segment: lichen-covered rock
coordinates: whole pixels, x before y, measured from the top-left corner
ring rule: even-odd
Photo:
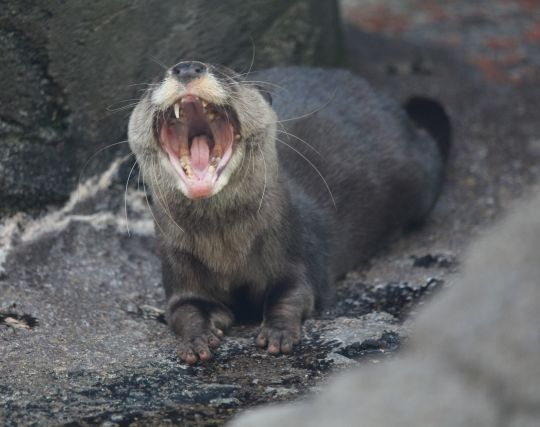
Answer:
[[[329,65],[337,63],[341,54],[336,1],[294,0],[219,1],[215,0],[165,2],[161,1],[131,2],[127,0],[84,2],[78,0],[67,2],[35,2],[27,1],[9,1],[3,5],[0,17],[0,50],[2,54],[0,79],[0,212],[33,208],[66,199],[84,163],[99,149],[123,140],[127,119],[126,109],[138,97],[145,84],[161,72],[161,67],[189,58],[224,64],[243,71],[279,64],[310,64]],[[89,168],[94,171],[109,163],[104,153]]]

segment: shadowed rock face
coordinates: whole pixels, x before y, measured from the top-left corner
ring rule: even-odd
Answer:
[[[320,2],[312,0],[199,1],[149,2],[122,1],[113,2],[55,2],[7,1],[0,17],[0,49],[3,53],[0,75],[0,213],[41,207],[46,204],[65,200],[72,189],[83,164],[99,149],[124,139],[128,110],[152,76],[159,75],[160,61],[169,66],[181,59],[201,59],[247,71],[255,53],[255,69],[280,64],[337,64],[341,50],[338,38],[337,7],[334,1]],[[102,170],[110,156],[100,156],[100,162],[95,162],[90,170]]]
[[[463,276],[419,316],[408,352],[401,359],[389,363],[379,369],[364,367],[337,380],[312,402],[256,411],[229,424],[234,427],[265,426],[295,426],[362,425],[367,427],[414,426],[532,426],[540,423],[540,335],[538,327],[540,322],[540,197],[528,205],[517,208],[512,216],[487,234],[473,246]]]

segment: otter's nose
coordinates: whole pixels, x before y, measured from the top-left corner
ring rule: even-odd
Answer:
[[[207,69],[206,65],[200,62],[194,61],[189,62],[181,62],[176,65],[171,69],[171,73],[177,77],[181,81],[185,82],[202,77],[206,73]]]

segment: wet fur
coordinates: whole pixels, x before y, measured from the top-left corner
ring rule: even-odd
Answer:
[[[302,68],[270,69],[242,82],[219,69],[210,70],[225,90],[226,101],[236,111],[242,138],[236,146],[237,154],[228,183],[212,198],[193,201],[184,196],[175,183],[179,178],[168,169],[154,132],[152,94],[150,90],[132,113],[129,128],[130,146],[136,155],[145,180],[152,192],[157,235],[163,267],[163,281],[168,301],[168,322],[180,338],[180,356],[189,363],[210,358],[211,348],[218,345],[224,330],[236,319],[258,315],[263,321],[256,343],[274,353],[289,352],[300,339],[302,322],[324,298],[330,282],[368,257],[386,237],[403,226],[422,219],[435,202],[443,177],[443,159],[435,141],[425,132],[414,127],[400,108],[392,102],[374,93],[364,81],[345,71]],[[272,88],[273,108],[267,102],[255,80],[278,85],[263,85],[263,90]],[[280,120],[306,116],[278,124],[277,116]]]

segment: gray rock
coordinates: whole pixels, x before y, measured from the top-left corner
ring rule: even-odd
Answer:
[[[519,208],[497,228],[492,230],[473,246],[463,275],[454,286],[430,305],[418,318],[408,352],[399,359],[378,367],[364,366],[337,379],[311,402],[264,409],[245,414],[229,425],[236,427],[293,426],[343,426],[360,425],[368,427],[413,426],[531,426],[540,424],[540,217],[540,197],[533,202]]]
[[[234,328],[218,350],[214,361],[203,366],[189,367],[180,363],[176,353],[176,340],[165,324],[162,308],[164,304],[159,260],[154,249],[152,218],[143,192],[128,188],[123,202],[124,187],[117,175],[121,162],[116,160],[103,175],[85,182],[62,208],[35,219],[28,215],[17,215],[0,226],[0,270],[4,271],[0,284],[0,425],[51,424],[75,422],[94,424],[129,423],[138,418],[142,425],[161,425],[171,418],[181,425],[197,424],[200,420],[216,419],[222,422],[240,407],[262,401],[288,399],[308,390],[332,369],[355,364],[361,359],[383,356],[396,350],[407,329],[388,313],[369,313],[357,318],[340,317],[308,320],[303,343],[291,356],[273,357],[254,345],[255,326]]]
[[[392,342],[381,335],[395,326],[406,349],[410,319],[425,301],[419,298],[432,288],[433,278],[452,284],[454,272],[460,265],[465,244],[511,204],[516,197],[529,193],[540,176],[540,157],[526,144],[540,136],[538,84],[510,87],[484,84],[463,60],[461,47],[449,48],[440,44],[428,48],[429,31],[416,45],[401,36],[390,38],[349,32],[349,60],[357,72],[394,97],[402,100],[413,94],[424,94],[440,99],[452,115],[456,133],[445,189],[426,225],[400,238],[363,268],[336,285],[337,301],[312,324],[343,326],[344,320],[334,321],[335,317],[357,319],[356,325],[367,324],[377,310],[386,312],[373,333],[366,332],[366,342],[350,342],[336,351],[338,341],[322,341],[316,328],[307,328],[304,343],[290,356],[272,357],[253,348],[254,325],[233,329],[213,361],[205,366],[188,367],[178,362],[174,339],[160,318],[164,302],[159,281],[159,265],[152,246],[153,226],[143,193],[127,189],[130,237],[126,230],[123,200],[125,179],[97,179],[82,187],[79,203],[68,203],[37,220],[22,213],[0,223],[0,286],[0,425],[58,425],[64,422],[76,425],[116,424],[112,417],[122,416],[121,425],[141,426],[181,425],[185,426],[220,425],[237,411],[254,405],[298,398],[307,393],[321,393],[330,372],[354,364],[368,365],[373,376],[365,397],[369,403],[369,393],[381,394],[378,382],[391,383],[393,374],[406,376],[411,386],[391,403],[397,405],[402,398],[411,407],[420,376],[418,362],[393,363],[402,356],[376,350],[376,345],[389,347]],[[385,73],[388,64],[413,61],[420,56],[433,63],[433,75]],[[437,263],[428,267],[414,266],[412,258],[429,255],[449,254],[460,262],[447,268]],[[520,21],[526,27],[530,16],[512,9],[512,17],[502,14],[488,36],[498,36],[501,28]],[[537,426],[537,413],[510,416],[509,426],[522,427]],[[25,13],[18,14],[12,21],[32,15],[33,3],[20,1]],[[248,59],[235,67],[247,69],[251,58],[251,42],[247,41]],[[230,406],[209,404],[210,400],[223,398],[231,400]],[[456,400],[451,417],[459,417],[462,400]],[[459,20],[450,15],[457,36],[462,36]],[[135,315],[125,311],[130,301],[140,309]],[[442,396],[458,396],[462,386],[457,386]],[[41,35],[45,26],[34,25],[32,34]],[[459,1],[451,6],[455,11],[471,2]],[[103,165],[109,163],[100,155],[94,161]],[[15,315],[4,325],[3,313]],[[444,381],[426,378],[426,388],[431,381]],[[2,11],[0,20],[10,17]],[[143,81],[142,73],[135,82]]]
[[[170,66],[182,58],[198,58],[235,67],[240,71],[280,64],[314,64],[329,65],[337,63],[341,55],[336,1],[332,0],[321,3],[314,0],[195,1],[185,0],[172,2],[154,1],[143,2],[117,1],[112,3],[102,0],[90,3],[81,1],[36,3],[27,1],[9,1],[3,5],[0,21],[0,49],[2,56],[0,75],[0,213],[39,207],[67,199],[84,164],[100,149],[123,140],[127,121],[127,111],[148,83],[162,72],[163,63]],[[88,172],[102,170],[113,152],[123,144],[117,144],[92,161]]]

